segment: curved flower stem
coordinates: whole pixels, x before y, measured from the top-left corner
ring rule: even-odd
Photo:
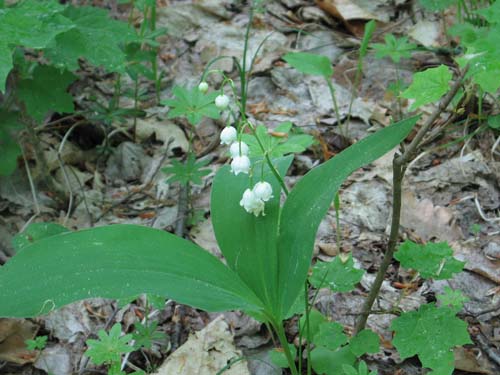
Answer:
[[[339,108],[338,105],[335,94],[335,89],[329,78],[326,79],[326,80],[330,93],[332,100],[333,105],[335,114],[336,116],[337,123],[339,127],[341,134],[344,135],[343,132],[343,126],[341,121]]]

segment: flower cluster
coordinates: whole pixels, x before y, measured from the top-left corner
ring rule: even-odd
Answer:
[[[240,173],[248,174],[250,170],[251,165],[250,160],[248,156],[249,149],[246,143],[237,141],[237,130],[233,127],[229,126],[224,128],[220,135],[221,143],[222,144],[230,145],[230,154],[233,159],[231,163],[231,170],[236,176]]]
[[[251,189],[246,189],[241,199],[240,204],[246,211],[255,215],[255,216],[259,216],[260,214],[265,215],[264,211],[265,203],[273,197],[272,192],[272,186],[267,182],[263,181],[258,183]]]
[[[231,172],[237,175],[240,173],[249,174],[251,166],[251,162],[248,156],[249,152],[249,148],[246,143],[238,140],[238,134],[237,129],[231,126],[227,126],[222,131],[220,135],[221,144],[229,145],[229,151],[232,159],[231,164]],[[257,217],[261,214],[264,215],[265,203],[273,197],[272,192],[272,187],[267,181],[262,181],[255,184],[252,189],[246,189],[243,194],[240,204],[247,212],[253,214]],[[225,110],[229,104],[229,99],[226,95],[222,94],[215,98],[215,105],[221,110]],[[201,82],[199,88],[202,92],[206,90],[205,82]]]

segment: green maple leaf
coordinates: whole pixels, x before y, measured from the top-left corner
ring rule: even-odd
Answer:
[[[73,74],[67,71],[61,71],[51,66],[43,65],[38,65],[34,70],[32,79],[25,79],[18,82],[17,93],[18,98],[24,102],[28,114],[36,120],[40,122],[49,111],[54,111],[62,113],[72,113],[74,110],[73,99],[71,95],[66,92],[67,88],[76,78]]]
[[[149,324],[145,324],[139,323],[134,326],[136,331],[133,335],[133,339],[135,340],[134,348],[138,349],[142,347],[149,349],[151,348],[154,341],[165,341],[166,337],[167,337],[165,333],[157,331],[158,324],[157,320]]]
[[[69,30],[73,27],[72,22],[59,14],[66,8],[55,1],[43,1],[30,0],[20,2],[11,7],[5,8],[0,13],[0,34],[2,37],[0,43],[0,92],[4,90],[7,76],[13,66],[12,53],[16,46],[21,46],[36,49],[43,49],[59,34]]]
[[[482,16],[491,24],[495,24],[500,22],[500,3],[498,2],[494,2],[491,6],[477,10],[476,13]]]
[[[219,92],[213,92],[205,94],[201,93],[196,86],[190,90],[179,86],[175,86],[172,91],[176,98],[164,101],[161,103],[170,107],[171,107],[168,113],[168,118],[185,117],[193,125],[197,125],[205,116],[214,119],[218,119],[220,116],[220,111],[215,105],[214,100],[219,94]]]
[[[402,93],[402,97],[409,99],[413,99],[416,101],[410,106],[410,110],[414,110],[420,106],[438,101],[442,96],[448,92],[449,88],[449,84],[452,78],[452,73],[448,67],[444,65],[440,65],[439,67],[426,69],[425,71],[414,74],[414,78],[412,84]]]
[[[78,58],[85,58],[91,65],[104,67],[109,72],[124,72],[126,63],[126,56],[121,47],[128,43],[136,40],[136,35],[134,31],[127,23],[109,18],[107,11],[93,7],[69,7],[62,13],[66,18],[73,22],[74,28],[58,35],[48,47],[46,54],[54,64],[66,67],[69,70],[73,71],[79,69]]]
[[[464,303],[470,299],[464,295],[460,290],[453,290],[447,286],[444,290],[444,294],[437,295],[437,298],[440,303],[440,305],[444,307],[448,307],[456,312],[460,311],[462,308]]]
[[[408,312],[403,314],[392,322],[391,328],[395,333],[393,343],[397,349],[402,359],[409,358],[417,354],[424,367],[433,369],[432,375],[451,375],[454,368],[454,358],[452,350],[455,346],[463,345],[471,342],[470,338],[467,331],[467,324],[463,321],[457,318],[453,309],[445,308],[437,308],[434,304],[422,305],[419,310]]]
[[[318,327],[318,332],[314,336],[312,341],[316,345],[325,347],[331,350],[334,350],[347,343],[347,336],[343,332],[343,326],[336,322],[323,322]]]
[[[330,77],[333,75],[333,70],[331,62],[326,56],[302,52],[298,52],[296,53],[289,53],[283,56],[283,59],[293,67],[301,72],[305,74],[322,76],[328,79]]]
[[[211,161],[208,159],[197,161],[194,154],[190,153],[184,163],[177,160],[172,160],[172,166],[168,167],[162,169],[163,173],[169,174],[173,175],[167,180],[169,183],[177,181],[183,185],[191,184],[200,185],[202,184],[202,177],[207,175],[212,171],[206,168],[204,169],[201,168],[205,166]]]
[[[391,58],[395,63],[399,63],[402,58],[410,58],[412,52],[416,49],[416,44],[410,43],[407,37],[396,38],[393,34],[386,34],[384,38],[385,40],[385,44],[375,43],[371,46],[376,50],[376,58],[383,58],[387,56]]]
[[[399,248],[394,257],[400,262],[403,267],[417,270],[423,278],[433,278],[439,280],[448,279],[452,277],[453,273],[457,273],[462,271],[464,263],[453,258],[453,250],[446,242],[436,243],[429,243],[425,245],[420,245],[407,240]]]
[[[132,340],[132,334],[121,336],[121,325],[118,323],[113,326],[108,335],[104,330],[100,330],[98,333],[99,340],[94,340],[90,339],[86,341],[88,348],[84,355],[88,356],[94,364],[112,364],[120,362],[122,354],[131,352],[135,349],[127,344]]]
[[[351,254],[349,257],[344,263],[338,255],[332,262],[317,262],[313,268],[313,272],[309,279],[310,283],[316,288],[327,287],[336,292],[347,292],[353,290],[355,286],[361,279],[364,273],[364,271],[354,267],[354,263]]]
[[[458,0],[419,0],[420,4],[426,9],[433,12],[445,10],[447,8],[458,3]]]
[[[12,112],[5,112],[0,109],[0,176],[7,176],[13,173],[17,167],[17,159],[21,154],[21,150],[15,137],[15,134],[23,127],[16,114]]]

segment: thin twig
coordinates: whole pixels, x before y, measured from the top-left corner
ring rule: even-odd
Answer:
[[[354,332],[356,334],[362,330],[366,325],[369,314],[374,302],[378,296],[388,268],[392,261],[395,249],[398,242],[400,225],[402,201],[402,183],[407,164],[414,156],[418,150],[421,142],[427,132],[442,112],[444,112],[458,91],[467,72],[468,68],[467,66],[457,79],[448,93],[443,99],[440,104],[422,126],[410,144],[401,155],[396,154],[393,161],[393,191],[392,214],[390,233],[387,249],[371,289],[362,309],[362,313],[356,323]]]

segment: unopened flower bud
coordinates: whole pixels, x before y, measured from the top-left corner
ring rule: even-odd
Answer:
[[[248,156],[249,148],[247,144],[243,142],[235,142],[231,144],[230,149],[230,153],[232,158],[234,158],[240,156]]]
[[[266,202],[272,198],[272,187],[268,182],[262,181],[264,182],[259,182],[254,186],[253,191],[255,197],[265,202]]]
[[[215,98],[215,103],[216,107],[220,110],[224,110],[228,107],[229,103],[229,97],[223,94],[219,95]]]
[[[231,163],[231,170],[236,176],[240,173],[248,174],[251,166],[250,160],[247,156],[243,155],[244,156],[239,156],[235,157]]]
[[[224,144],[228,145],[236,141],[237,137],[237,132],[235,128],[230,126],[228,126],[223,129],[220,135],[221,143],[222,144]]]
[[[208,83],[204,81],[202,81],[198,86],[198,90],[202,93],[204,94],[205,93],[208,91],[209,87]]]

